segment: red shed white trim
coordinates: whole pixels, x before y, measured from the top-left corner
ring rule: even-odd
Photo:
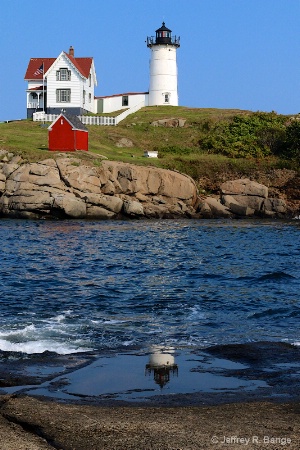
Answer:
[[[49,150],[54,151],[72,151],[81,150],[88,151],[88,131],[77,116],[72,116],[61,113],[57,118],[48,128],[48,146]]]

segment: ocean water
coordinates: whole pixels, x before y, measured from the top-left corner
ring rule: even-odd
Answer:
[[[73,221],[31,221],[2,219],[0,223],[1,257],[0,286],[0,350],[28,353],[41,353],[47,350],[63,354],[94,351],[145,349],[154,346],[177,349],[205,348],[211,345],[263,341],[287,342],[300,345],[300,221],[228,221],[216,220],[111,221],[105,222]]]

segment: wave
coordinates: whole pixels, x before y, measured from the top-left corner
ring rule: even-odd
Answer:
[[[91,351],[92,349],[89,341],[82,339],[78,339],[77,324],[66,324],[65,319],[70,315],[71,311],[67,311],[47,320],[41,320],[36,324],[32,323],[19,328],[15,327],[0,331],[0,350],[5,351],[20,352],[29,354],[42,353],[46,351],[55,352],[62,355],[74,353]]]
[[[263,311],[253,313],[250,317],[255,319],[260,318],[271,316],[280,315],[280,317],[285,317],[288,313],[289,315],[290,310],[286,308],[269,308]]]
[[[261,276],[258,279],[258,281],[272,280],[277,281],[289,279],[295,279],[295,277],[285,272],[281,271],[274,271],[276,272],[271,272]]]
[[[58,354],[64,355],[85,352],[93,350],[85,347],[75,346],[75,342],[73,345],[65,343],[60,343],[53,340],[40,340],[34,341],[16,342],[12,342],[4,339],[0,339],[0,351],[18,352],[22,353],[31,354],[44,353],[45,351],[54,352]]]

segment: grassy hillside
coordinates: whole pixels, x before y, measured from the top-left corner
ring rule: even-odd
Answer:
[[[206,188],[209,184],[208,180],[214,178],[217,183],[229,174],[239,176],[245,175],[252,176],[258,171],[271,172],[277,168],[300,169],[296,158],[288,159],[279,153],[267,151],[267,146],[280,136],[285,129],[288,118],[271,113],[262,118],[268,120],[267,130],[261,128],[261,118],[255,116],[256,122],[252,120],[253,113],[249,111],[171,107],[147,107],[129,116],[117,126],[89,126],[89,153],[77,152],[76,157],[88,158],[94,165],[99,165],[99,154],[109,159],[173,169],[189,174],[203,186],[207,179]],[[47,124],[24,120],[15,122],[0,124],[0,148],[22,155],[25,160],[34,161],[57,156],[55,152],[48,152],[48,137]],[[153,121],[167,118],[179,118],[187,120],[183,128],[155,127],[151,125]],[[158,150],[160,157],[156,159],[148,159],[143,156],[145,150]],[[128,148],[116,146],[123,137],[133,142],[133,147]],[[257,148],[257,138],[264,139],[262,146],[263,152],[258,152]],[[246,146],[248,150],[242,154],[240,150]],[[254,144],[252,139],[255,134],[256,140]],[[259,128],[254,124],[259,120]],[[229,153],[234,149],[233,155]]]

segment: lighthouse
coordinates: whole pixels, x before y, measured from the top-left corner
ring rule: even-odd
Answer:
[[[148,106],[163,105],[167,105],[178,106],[177,66],[176,55],[177,48],[180,48],[180,38],[172,35],[172,31],[166,27],[164,21],[161,27],[156,30],[156,37],[147,37],[147,47],[149,47],[151,51],[150,64],[150,76],[149,97]]]

